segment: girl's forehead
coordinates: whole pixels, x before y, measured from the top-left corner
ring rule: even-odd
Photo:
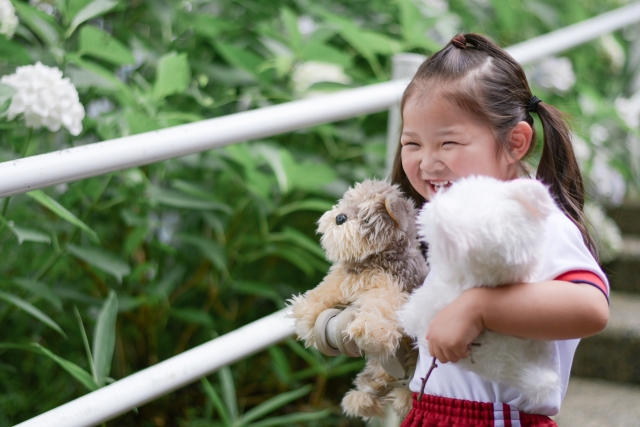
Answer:
[[[446,135],[458,132],[463,132],[470,127],[476,128],[479,127],[492,130],[476,116],[456,104],[453,99],[453,94],[449,91],[433,89],[422,93],[414,94],[407,99],[402,110],[403,134],[418,132],[428,129],[430,133],[434,133]]]
[[[478,122],[477,117],[473,117],[468,112],[457,106],[454,102],[447,100],[446,95],[434,94],[434,96],[414,97],[408,99],[404,106],[402,113],[403,119],[403,133],[415,133],[425,128],[429,128],[435,133],[444,135],[458,132],[468,125],[472,125],[477,126],[482,124]]]

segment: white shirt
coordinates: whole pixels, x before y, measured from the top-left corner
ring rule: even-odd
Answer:
[[[558,413],[567,388],[572,361],[580,339],[555,341],[555,369],[561,379],[562,389],[546,402],[535,406],[527,402],[515,388],[506,385],[485,380],[477,374],[463,369],[454,363],[439,364],[433,371],[426,385],[424,392],[431,395],[482,402],[496,402],[505,403],[522,412],[552,416]],[[580,271],[591,272],[600,278],[606,289],[602,289],[608,295],[609,285],[605,275],[587,248],[577,227],[558,209],[547,219],[544,248],[545,255],[532,282],[554,280],[565,273]],[[420,392],[422,381],[431,365],[432,358],[427,349],[420,346],[418,362],[414,376],[410,383],[410,389],[414,392]],[[423,285],[427,287],[431,276],[427,276]]]

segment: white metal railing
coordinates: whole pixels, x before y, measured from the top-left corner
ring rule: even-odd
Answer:
[[[395,109],[408,80],[402,79],[306,100],[302,100],[166,129],[7,162],[0,163],[0,198],[58,184],[77,180],[198,152],[238,142],[269,136],[391,108]],[[224,366],[253,354],[292,335],[294,331],[292,321],[284,316],[284,311],[280,311],[211,341],[24,422],[15,427],[87,427],[101,423],[194,381]],[[593,18],[510,47],[506,50],[523,65],[570,48],[631,24],[640,21],[640,1]],[[399,114],[391,112],[389,140],[396,144],[399,125]],[[402,77],[417,64],[417,57],[403,58],[409,63]]]

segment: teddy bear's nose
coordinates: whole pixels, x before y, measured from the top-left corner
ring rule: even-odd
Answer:
[[[338,214],[336,217],[336,223],[337,225],[341,225],[347,221],[347,216],[344,214]]]

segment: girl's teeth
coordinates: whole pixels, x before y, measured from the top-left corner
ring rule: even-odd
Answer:
[[[447,187],[453,182],[451,181],[443,181],[441,182],[430,182],[432,186],[433,184],[434,189],[439,190],[443,188]]]

